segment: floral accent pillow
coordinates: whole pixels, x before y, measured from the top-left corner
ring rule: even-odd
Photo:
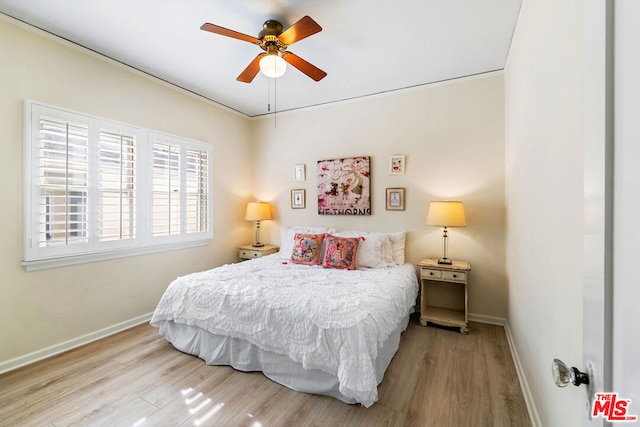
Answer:
[[[303,234],[319,234],[324,233],[325,235],[332,234],[336,231],[333,228],[305,226],[296,226],[288,228],[280,226],[280,249],[278,253],[285,259],[290,259],[292,253],[294,238],[296,233]]]
[[[352,270],[356,270],[356,260],[358,245],[362,237],[339,237],[330,235],[325,238],[325,251],[322,266],[326,268],[334,268]]]
[[[314,265],[319,263],[322,244],[325,234],[309,234],[295,233],[294,238],[293,247],[291,257],[291,261],[295,263],[310,265]]]

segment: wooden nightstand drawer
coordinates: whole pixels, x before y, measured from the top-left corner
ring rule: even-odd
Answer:
[[[443,272],[445,280],[455,281],[464,283],[467,282],[467,273],[465,272],[459,272],[445,271]]]
[[[439,279],[443,277],[443,273],[442,271],[429,269],[422,268],[421,271],[421,278],[428,279]]]
[[[239,247],[238,257],[241,261],[258,258],[276,253],[279,249],[277,246],[267,245],[259,247],[255,247],[251,245],[247,245]]]
[[[256,258],[263,256],[263,254],[261,251],[251,250],[244,250],[244,249],[239,251],[239,258],[243,259],[247,259]]]

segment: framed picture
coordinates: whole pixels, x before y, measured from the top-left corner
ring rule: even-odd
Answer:
[[[405,210],[405,188],[386,188],[386,210]]]
[[[368,155],[359,157],[347,158],[317,161],[318,180],[318,214],[325,215],[371,215],[370,186],[370,159]]]
[[[405,155],[394,155],[389,157],[389,175],[401,175],[405,174]]]
[[[305,164],[298,164],[293,166],[293,177],[294,181],[305,181],[306,178],[305,173]]]
[[[302,209],[306,208],[306,202],[305,189],[295,189],[291,190],[291,208],[294,209]]]

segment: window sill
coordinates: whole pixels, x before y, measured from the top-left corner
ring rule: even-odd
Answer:
[[[68,266],[109,260],[114,259],[143,255],[177,250],[196,247],[207,246],[211,243],[212,239],[189,241],[164,245],[150,246],[142,248],[122,249],[111,251],[86,254],[53,258],[39,260],[25,261],[21,263],[25,268],[27,272],[43,270]]]

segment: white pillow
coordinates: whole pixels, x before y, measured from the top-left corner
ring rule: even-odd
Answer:
[[[403,232],[387,233],[387,236],[391,239],[392,250],[392,254],[393,262],[397,265],[401,265],[405,263],[405,250],[406,236],[406,232],[402,231]]]
[[[387,234],[383,233],[349,230],[335,233],[334,235],[340,237],[361,237],[365,238],[359,243],[356,260],[358,268],[362,267],[373,268],[383,268],[393,264],[392,253],[392,244]]]
[[[313,234],[319,234],[324,233],[331,234],[336,230],[329,228],[321,227],[296,226],[291,228],[281,227],[280,230],[280,249],[278,253],[283,259],[290,259],[292,253],[294,241],[294,237],[296,233]]]

